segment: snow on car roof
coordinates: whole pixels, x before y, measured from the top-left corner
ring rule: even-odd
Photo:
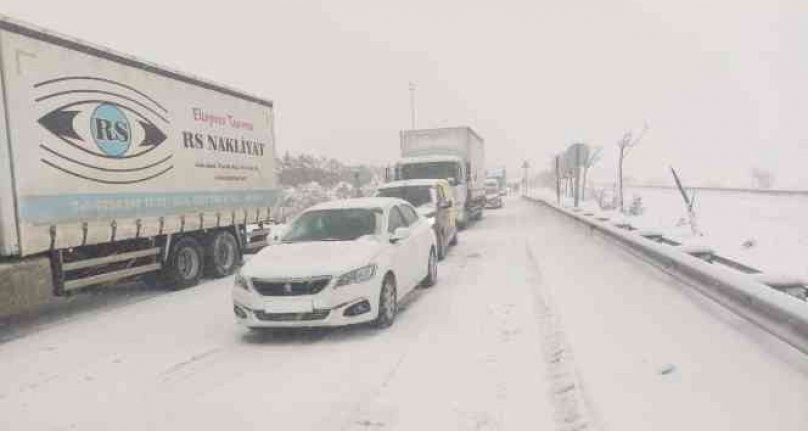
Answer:
[[[409,180],[402,180],[389,182],[379,186],[378,189],[382,189],[399,187],[416,186],[431,186],[436,185],[442,182],[449,183],[442,179],[411,179]]]
[[[313,206],[306,210],[337,209],[360,208],[366,208],[370,209],[377,208],[387,208],[393,205],[402,203],[406,201],[397,198],[379,197],[365,197],[361,198],[342,199],[324,202]]]

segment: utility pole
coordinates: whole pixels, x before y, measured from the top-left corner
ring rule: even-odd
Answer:
[[[560,184],[559,159],[559,155],[555,155],[555,168],[556,186],[557,204],[561,205],[560,204],[560,197],[561,193]]]
[[[576,208],[579,206],[580,190],[580,178],[581,150],[581,145],[575,145],[575,164],[574,175],[575,175],[573,188],[574,192],[574,205]]]
[[[410,100],[411,122],[411,129],[415,130],[416,126],[416,122],[415,99],[415,95],[416,85],[413,81],[409,82]]]
[[[527,161],[528,160],[525,160],[522,165],[523,171],[524,169],[523,178],[523,188],[522,195],[527,196],[528,188],[528,173],[529,165]]]

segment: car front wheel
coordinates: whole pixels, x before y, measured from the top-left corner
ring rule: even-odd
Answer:
[[[395,319],[397,312],[397,303],[395,279],[391,276],[388,275],[383,282],[379,298],[378,313],[376,320],[374,322],[374,326],[381,329],[386,328],[392,325]]]

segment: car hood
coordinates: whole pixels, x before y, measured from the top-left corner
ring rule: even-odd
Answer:
[[[328,275],[338,275],[369,263],[379,254],[383,246],[379,238],[370,236],[351,241],[314,241],[272,245],[264,248],[244,265],[241,272],[246,276],[252,278],[297,278]]]

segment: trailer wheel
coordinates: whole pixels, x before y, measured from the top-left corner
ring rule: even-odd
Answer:
[[[183,237],[173,244],[172,248],[163,273],[163,278],[168,284],[168,289],[177,290],[187,288],[198,284],[203,272],[204,265],[203,250],[199,242],[195,239],[191,237]]]
[[[205,265],[205,271],[207,275],[213,278],[219,278],[227,276],[235,272],[241,261],[242,256],[236,239],[232,232],[225,230],[221,230],[212,234],[207,242],[205,253],[206,258]]]

